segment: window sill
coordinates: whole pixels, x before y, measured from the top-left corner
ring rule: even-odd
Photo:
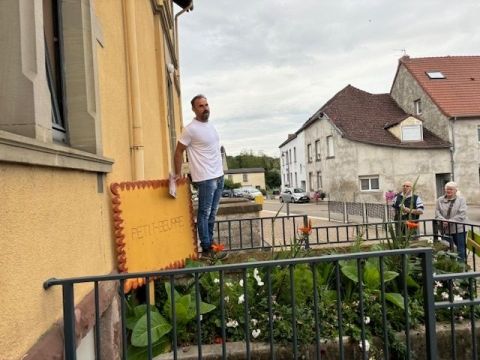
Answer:
[[[71,148],[56,144],[50,143],[44,143],[37,140],[7,132],[0,130],[0,162],[6,162],[64,168],[95,172],[106,173],[111,172],[114,161],[111,159]]]
[[[326,159],[333,159],[336,157],[334,156],[327,156]]]

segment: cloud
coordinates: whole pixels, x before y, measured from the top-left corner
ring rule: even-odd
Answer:
[[[412,57],[456,55],[478,55],[480,41],[475,18],[479,12],[480,6],[476,0],[453,2],[445,0],[401,1],[367,0],[308,1],[296,2],[281,0],[245,0],[241,2],[218,0],[201,0],[194,3],[195,9],[179,18],[181,76],[184,122],[188,122],[192,115],[188,100],[197,93],[204,93],[208,97],[212,113],[211,119],[217,126],[227,153],[236,154],[243,150],[263,151],[267,154],[279,156],[278,146],[328,100],[349,83],[371,93],[389,92],[399,59],[405,51]]]

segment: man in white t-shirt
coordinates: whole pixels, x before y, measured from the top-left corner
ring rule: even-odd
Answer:
[[[192,180],[198,187],[198,198],[197,227],[200,244],[202,248],[202,257],[213,257],[214,255],[212,249],[215,219],[223,188],[224,178],[223,166],[218,133],[212,124],[208,121],[210,113],[208,102],[204,95],[197,95],[191,101],[192,109],[195,114],[195,118],[184,129],[177,144],[174,157],[175,173],[177,177],[181,176],[181,168],[183,156],[183,152],[187,149],[187,152]],[[216,253],[215,257],[220,258],[226,256],[221,253]]]

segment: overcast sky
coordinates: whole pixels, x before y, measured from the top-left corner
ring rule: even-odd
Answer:
[[[459,55],[480,55],[480,0],[315,0],[298,1],[275,0],[194,0],[194,10],[179,17],[180,65],[184,124],[190,122],[193,115],[189,101],[197,92],[207,95],[211,110],[211,121],[215,124],[228,155],[236,155],[245,150],[279,157],[279,144],[287,139],[287,135],[294,132],[327,101],[348,84],[372,93],[389,93],[400,56],[405,53],[412,57]]]

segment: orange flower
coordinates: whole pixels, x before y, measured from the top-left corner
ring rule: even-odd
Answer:
[[[221,244],[212,244],[212,246],[211,247],[214,252],[219,252],[224,250],[225,249],[225,245]]]
[[[413,221],[406,221],[406,223],[405,223],[408,229],[415,229],[419,227],[419,224]]]
[[[308,225],[304,227],[300,227],[298,228],[298,232],[302,235],[310,235],[312,231],[312,227],[311,220],[309,220]]]

